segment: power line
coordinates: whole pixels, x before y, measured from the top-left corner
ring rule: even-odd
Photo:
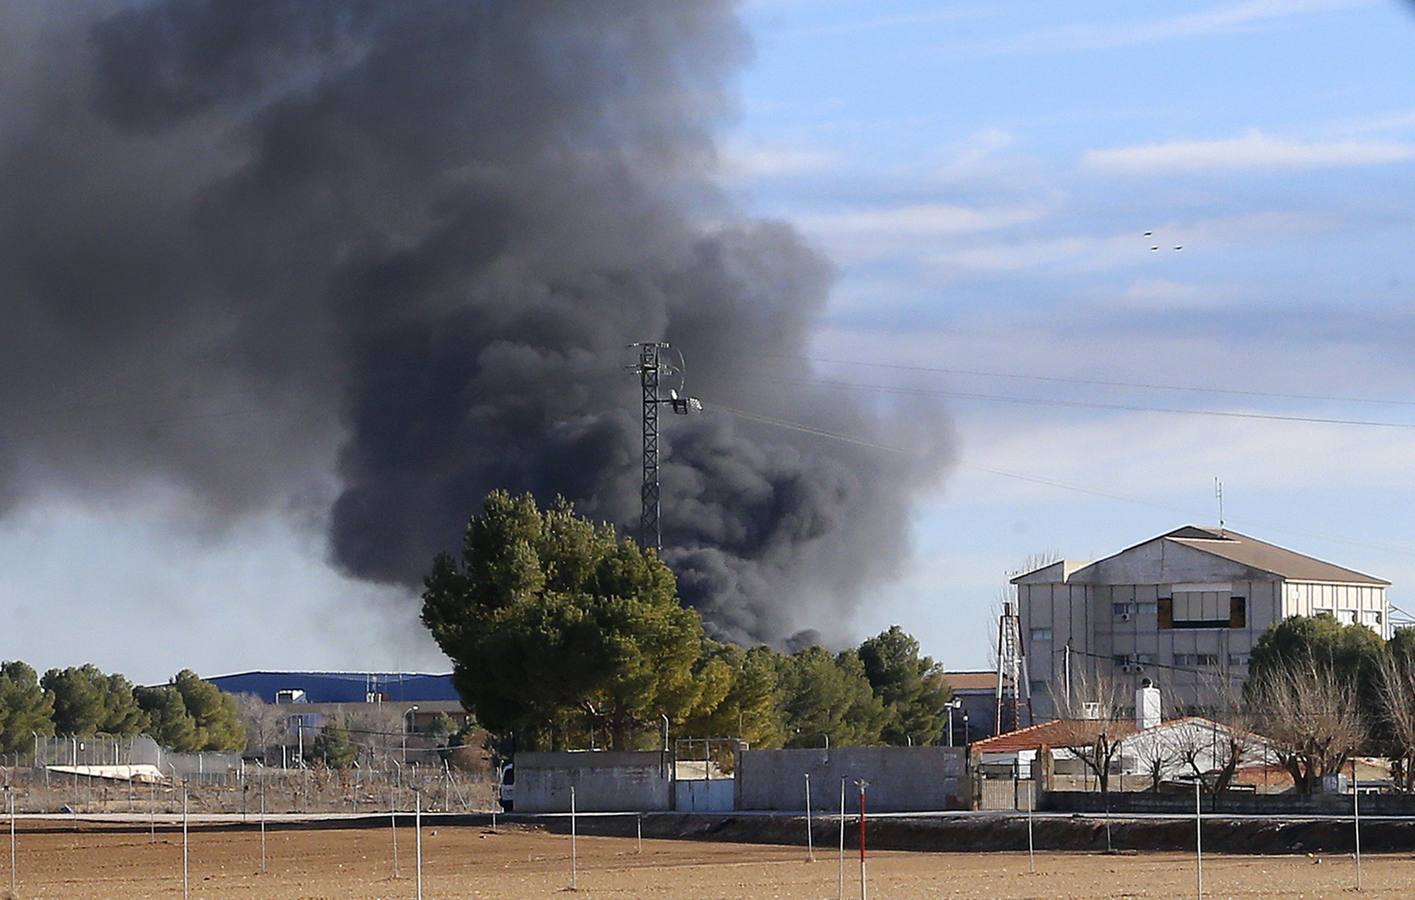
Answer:
[[[746,380],[802,386],[819,386],[915,396],[934,396],[958,399],[1031,405],[1184,415],[1330,425],[1415,429],[1415,423],[1377,420],[1368,420],[1205,409],[1183,409],[1090,401],[1035,398],[894,385],[866,384],[825,379],[797,379],[775,376],[756,376],[746,373],[737,373],[728,377]]]
[[[1123,502],[1175,513],[1196,521],[1203,518],[1186,508],[1027,473],[1003,469],[959,460],[959,466],[1011,479],[1086,495]],[[725,412],[743,419],[860,446],[914,456],[918,451],[861,438],[784,419],[713,403],[708,409]],[[1415,548],[1360,541],[1292,528],[1288,526],[1248,518],[1251,524],[1268,530],[1366,549],[1406,556],[1415,556]]]
[[[1247,676],[1239,676],[1235,673],[1226,671],[1221,673],[1214,672],[1213,669],[1188,667],[1154,662],[1140,662],[1131,660],[1133,664],[1138,666],[1142,669],[1161,669],[1198,675],[1211,679],[1221,677],[1226,681],[1231,681],[1237,677],[1246,682]],[[1114,663],[1117,657],[1123,655],[1131,658],[1132,654],[1114,654],[1110,656],[1071,648],[1069,651],[1072,656],[1081,656]],[[1053,651],[1053,655],[1059,655],[1067,652],[1067,648],[1060,648]]]
[[[979,377],[988,377],[1027,381],[1138,389],[1220,394],[1241,396],[1389,405],[1415,406],[1415,401],[1401,399],[1259,391],[1248,389],[1223,388],[1163,383],[1135,382],[1027,374],[988,370],[965,369],[840,359],[791,354],[758,354],[764,356],[838,365],[845,365],[884,369]]]

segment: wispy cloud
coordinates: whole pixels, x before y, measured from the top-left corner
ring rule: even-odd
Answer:
[[[1327,168],[1393,163],[1415,159],[1415,144],[1385,141],[1349,140],[1310,142],[1273,137],[1255,130],[1239,137],[1213,140],[1171,141],[1089,151],[1083,160],[1087,167],[1125,174],[1265,169],[1289,170]]]
[[[1415,109],[1402,109],[1364,116],[1344,119],[1334,123],[1332,127],[1339,133],[1350,134],[1365,134],[1395,131],[1408,131],[1415,128]]]
[[[730,179],[747,180],[787,176],[820,171],[831,167],[836,161],[833,155],[823,151],[799,147],[755,145],[729,145],[722,151],[720,160],[721,170]]]
[[[1128,47],[1244,30],[1275,19],[1376,5],[1381,0],[1248,0],[1242,2],[1164,18],[1123,22],[1096,22],[1036,30],[997,42],[987,49],[993,53],[1070,52]]]
[[[999,230],[1042,218],[1050,211],[1045,207],[1033,205],[1015,205],[991,207],[976,207],[943,203],[921,203],[906,205],[870,208],[827,214],[796,216],[795,221],[808,235],[824,244],[838,260],[846,261],[897,256],[912,256],[931,249],[937,240]]]
[[[1165,278],[1149,278],[1134,279],[1112,303],[1120,308],[1136,310],[1210,310],[1220,308],[1232,302],[1235,294],[1232,286],[1219,284],[1196,284]]]

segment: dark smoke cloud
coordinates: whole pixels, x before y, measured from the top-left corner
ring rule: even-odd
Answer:
[[[59,491],[105,497],[162,481],[218,520],[274,507],[316,517],[328,530],[333,561],[359,578],[415,585],[436,550],[454,548],[466,518],[492,487],[572,497],[586,513],[626,525],[637,521],[639,416],[628,341],[667,338],[686,355],[692,392],[716,401],[920,451],[907,457],[734,420],[720,412],[665,420],[664,553],[718,635],[780,642],[803,626],[839,633],[843,613],[903,559],[911,495],[946,459],[943,420],[935,410],[877,410],[810,384],[799,361],[822,314],[832,271],[787,225],[742,220],[713,183],[714,134],[731,112],[725,88],[749,47],[730,4],[711,2],[196,0],[55,4],[33,0],[0,9],[6,56],[0,63],[0,291],[6,299],[0,400],[9,414],[0,453],[0,502],[16,505]]]

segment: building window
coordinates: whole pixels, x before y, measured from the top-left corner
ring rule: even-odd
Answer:
[[[1239,627],[1246,627],[1246,599],[1239,597],[1229,597],[1226,592],[1209,591],[1205,592],[1177,592],[1171,598],[1159,598],[1157,608],[1159,629],[1205,629]]]
[[[1051,641],[1053,638],[1053,632],[1051,628],[1048,627],[1044,628],[1030,628],[1029,635],[1030,640],[1034,642],[1039,641]]]
[[[1046,680],[1042,679],[1034,679],[1029,682],[1031,695],[1043,695],[1047,692],[1048,688]]]
[[[1247,667],[1250,663],[1251,655],[1247,653],[1240,653],[1236,654],[1229,654],[1228,660],[1230,667]]]
[[[1313,607],[1313,616],[1321,616],[1334,617],[1334,610],[1330,608]]]
[[[1134,604],[1127,602],[1114,602],[1112,606],[1113,615],[1117,617],[1132,615],[1135,611]]]
[[[1218,665],[1218,658],[1216,654],[1198,653],[1194,654],[1174,654],[1174,664],[1179,667],[1213,667]]]
[[[1234,596],[1230,597],[1229,618],[1228,626],[1232,628],[1246,628],[1246,598]]]
[[[1125,654],[1117,654],[1112,657],[1114,665],[1118,667],[1122,667],[1130,663],[1130,657]]]
[[[1153,663],[1153,654],[1145,653],[1138,653],[1131,656],[1131,657],[1134,662],[1144,665]]]
[[[1140,615],[1151,616],[1157,615],[1158,603],[1153,601],[1140,601],[1135,604],[1135,612]]]

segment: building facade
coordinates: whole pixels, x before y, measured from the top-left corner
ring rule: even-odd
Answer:
[[[949,729],[945,728],[944,743],[953,746],[966,746],[973,741],[993,736],[995,732],[997,672],[990,670],[967,671],[947,672],[942,676],[950,689],[952,701],[956,704],[949,714],[952,720],[952,742],[948,740]]]
[[[1090,564],[1063,560],[1015,578],[1034,711],[1038,720],[1055,715],[1054,701],[1082,665],[1137,684],[1145,677],[1166,686],[1175,713],[1206,708],[1223,686],[1242,686],[1253,646],[1268,627],[1288,616],[1330,614],[1343,623],[1360,623],[1388,637],[1390,625],[1386,592],[1389,582],[1227,530],[1187,525]]]

